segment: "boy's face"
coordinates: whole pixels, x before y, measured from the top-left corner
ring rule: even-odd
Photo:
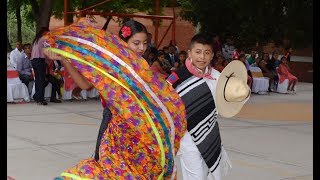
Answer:
[[[191,48],[191,50],[188,50],[188,54],[189,56],[192,60],[192,64],[202,71],[204,71],[206,68],[210,63],[211,59],[212,59],[214,54],[213,55],[212,47],[209,45],[208,44],[194,43],[194,44]]]

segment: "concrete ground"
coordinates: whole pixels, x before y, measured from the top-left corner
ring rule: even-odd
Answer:
[[[297,88],[297,94],[291,95],[272,93],[268,95],[257,95],[253,94],[248,102],[236,117],[228,119],[223,118],[219,119],[222,142],[231,160],[233,167],[224,180],[309,180],[313,179],[313,105],[313,85],[309,83],[298,83]],[[67,168],[73,166],[82,159],[92,155],[95,147],[97,134],[102,115],[102,110],[99,99],[92,99],[85,101],[65,101],[60,104],[50,103],[46,106],[40,106],[33,102],[25,104],[7,104],[7,171],[8,179],[23,180],[51,180]]]

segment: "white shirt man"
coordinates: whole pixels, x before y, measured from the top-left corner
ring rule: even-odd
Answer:
[[[15,49],[11,51],[10,56],[10,66],[16,69],[17,67],[17,63],[18,59],[24,58],[25,55],[23,50],[22,48],[22,44],[21,42],[17,42],[16,44],[16,48]]]

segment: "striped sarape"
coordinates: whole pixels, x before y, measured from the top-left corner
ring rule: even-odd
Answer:
[[[185,106],[186,110],[187,125],[187,129],[207,165],[210,172],[216,177],[226,173],[227,168],[228,164],[231,168],[231,164],[229,161],[226,153],[223,148],[220,135],[218,122],[217,121],[217,115],[218,113],[216,108],[214,99],[215,91],[216,84],[220,73],[214,69],[211,74],[214,79],[212,80],[205,78],[201,78],[197,77],[190,73],[185,66],[177,70],[176,74],[178,78],[176,82],[172,84],[175,89],[180,96]]]

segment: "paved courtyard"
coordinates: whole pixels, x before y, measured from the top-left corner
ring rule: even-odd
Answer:
[[[297,94],[292,95],[273,93],[269,95],[257,95],[253,94],[248,102],[242,110],[236,117],[228,119],[223,118],[219,119],[222,140],[233,166],[230,172],[223,180],[309,180],[313,179],[313,95],[313,85],[309,83],[297,83]],[[40,106],[33,102],[22,104],[7,104],[7,173],[10,178],[17,180],[51,180],[67,168],[73,166],[82,159],[91,156],[95,148],[96,139],[102,116],[102,108],[98,99],[90,99],[86,101],[65,101],[59,105],[51,103],[47,106]]]

